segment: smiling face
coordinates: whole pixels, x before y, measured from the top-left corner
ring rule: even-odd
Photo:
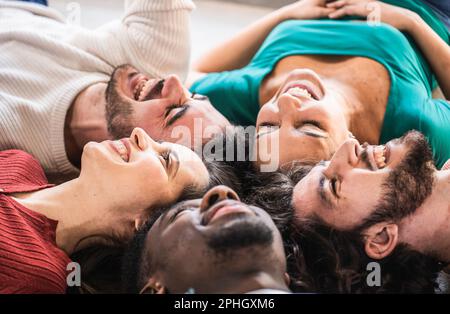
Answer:
[[[286,266],[284,251],[281,236],[270,217],[266,212],[259,208],[248,206],[240,202],[238,197],[234,191],[224,186],[219,186],[212,189],[201,199],[183,202],[178,204],[161,216],[151,228],[146,238],[143,263],[152,259],[153,270],[150,275],[172,293],[184,293],[190,288],[194,288],[197,293],[209,293],[217,291],[217,282],[221,281],[223,286],[228,286],[227,280],[236,280],[236,276],[243,276],[263,271],[271,273],[277,272],[280,276],[282,282]]]
[[[339,103],[344,100],[336,90],[326,83],[314,72],[310,70],[294,70],[289,76],[272,100],[262,107],[257,118],[257,143],[259,152],[258,157],[258,164],[273,162],[273,158],[277,158],[280,166],[295,160],[316,162],[329,159],[335,151],[349,136],[346,119]],[[275,148],[271,152],[270,147]]]
[[[115,141],[107,141],[100,143],[91,142],[86,145],[82,157],[82,164],[80,178],[90,185],[100,201],[110,204],[112,209],[126,205],[127,210],[123,215],[134,215],[138,212],[152,207],[168,205],[178,200],[184,191],[188,189],[203,191],[209,183],[209,174],[204,164],[194,152],[184,146],[163,142],[156,142],[141,129],[135,128],[130,137]]]
[[[198,141],[199,145],[204,141],[204,137],[212,137],[213,133],[221,132],[229,123],[212,105],[207,97],[190,93],[182,84],[177,76],[172,75],[162,79],[151,78],[139,72],[134,68],[128,65],[124,65],[115,70],[108,85],[106,92],[106,111],[108,130],[114,138],[128,137],[134,127],[141,127],[153,138],[170,142],[175,142],[192,148]],[[185,127],[189,133],[182,136],[174,129],[181,126]],[[200,134],[193,134],[195,129]],[[199,126],[194,129],[194,125]]]
[[[379,218],[394,219],[400,219],[415,211],[431,192],[434,169],[430,150],[424,136],[417,132],[411,132],[400,139],[391,141],[386,146],[377,146],[361,145],[355,140],[348,140],[339,149],[330,162],[322,162],[317,166],[302,180],[295,186],[293,194],[293,203],[298,217],[307,217],[316,216],[326,223],[340,230],[351,230],[360,226],[375,213]],[[384,212],[374,212],[380,204],[383,204]]]

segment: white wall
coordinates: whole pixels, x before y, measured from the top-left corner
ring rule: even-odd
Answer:
[[[225,39],[231,36],[247,25],[271,11],[271,9],[262,7],[251,6],[221,1],[214,1],[198,0],[194,2],[198,8],[193,12],[192,23],[192,55],[193,59],[197,58],[205,51],[216,45]],[[81,24],[86,27],[91,28],[97,27],[113,19],[120,18],[123,8],[124,0],[77,0],[81,8]],[[69,4],[74,0],[49,0],[49,5],[57,9],[67,16],[70,12]]]

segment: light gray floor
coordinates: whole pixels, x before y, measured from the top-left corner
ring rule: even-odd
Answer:
[[[269,8],[232,3],[215,1],[198,0],[194,2],[197,7],[192,16],[192,58],[195,59],[207,50],[234,34],[247,25],[271,11]],[[78,0],[81,10],[81,24],[88,28],[94,28],[114,19],[120,18],[123,11],[123,0]],[[70,4],[74,2],[73,0],[50,0],[49,5],[57,9],[67,17],[72,11]]]

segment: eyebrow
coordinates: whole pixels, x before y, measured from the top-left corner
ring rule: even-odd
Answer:
[[[168,121],[166,126],[170,126],[174,124],[175,122],[181,118],[186,114],[190,107],[190,105],[184,105],[182,109],[182,110],[179,111]]]

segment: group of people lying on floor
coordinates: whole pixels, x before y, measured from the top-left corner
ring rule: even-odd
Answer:
[[[446,273],[450,259],[450,40],[448,6],[431,1],[301,0],[274,11],[189,65],[190,42],[189,15],[194,6],[191,0],[127,0],[123,18],[91,31],[65,22],[60,13],[42,5],[0,0],[0,184],[0,293],[126,292],[131,293],[431,293],[439,291],[438,278]],[[67,266],[72,260],[81,264],[82,287],[67,287]],[[381,285],[368,284],[368,265],[374,261],[380,265]],[[265,165],[276,163],[275,171],[261,171]],[[244,143],[243,158],[238,158],[238,143]],[[241,127],[256,126],[250,137]],[[217,152],[233,158],[216,159]],[[188,137],[180,135],[179,129],[190,131]]]

